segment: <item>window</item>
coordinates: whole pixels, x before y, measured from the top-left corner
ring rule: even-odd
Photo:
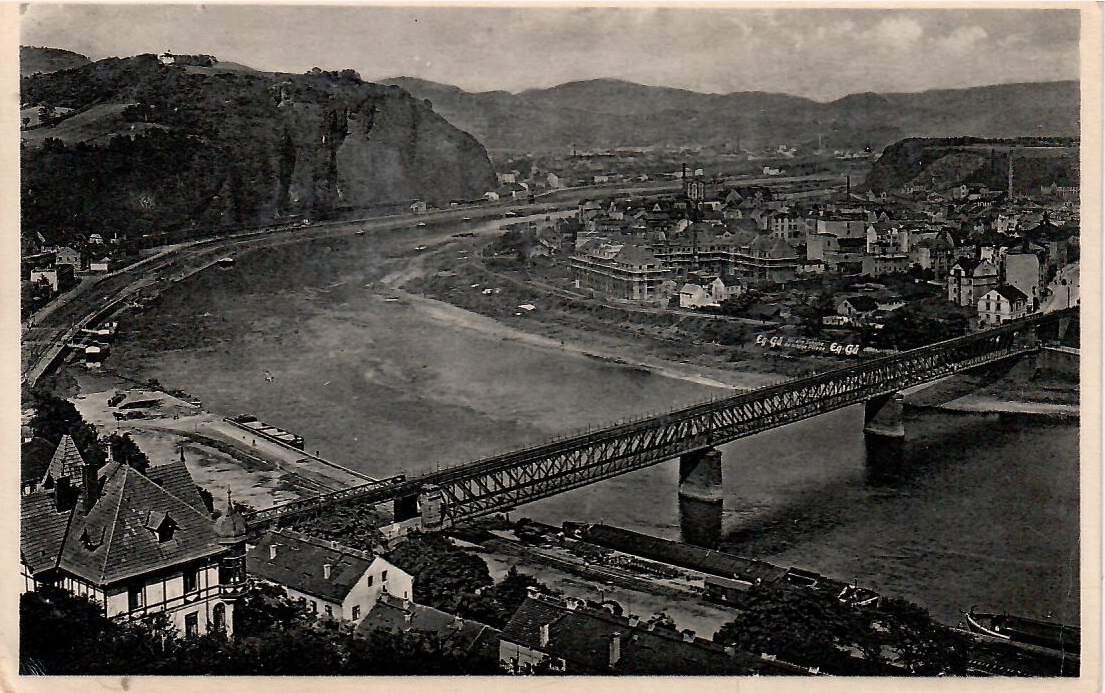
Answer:
[[[324,606],[325,614],[328,617],[333,617],[333,609],[331,605],[328,604]]]
[[[314,600],[311,601],[311,606],[312,612],[317,614],[318,612],[318,602]]]
[[[183,577],[184,593],[189,594],[198,591],[198,574],[196,569],[192,568],[186,568],[183,572]]]
[[[225,604],[219,603],[214,607],[212,612],[215,630],[224,631],[226,627],[226,609]]]
[[[360,618],[360,605],[352,605],[351,616],[352,620],[356,620]]]
[[[371,587],[374,583],[374,576],[370,574],[368,577],[367,582],[367,586]]]
[[[381,572],[381,581],[383,582],[387,582],[388,578],[388,572],[389,571],[385,570]]]
[[[128,611],[134,611],[144,607],[144,585],[133,585],[128,587]]]
[[[196,612],[185,615],[185,629],[186,637],[198,637],[199,633],[198,622],[198,613]]]

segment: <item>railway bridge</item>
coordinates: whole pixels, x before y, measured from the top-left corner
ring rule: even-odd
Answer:
[[[900,391],[970,369],[1038,351],[1041,340],[1054,341],[1077,315],[1077,308],[1019,319],[1001,326],[900,353],[868,359],[848,366],[735,395],[717,398],[665,414],[562,437],[551,442],[409,478],[397,478],[350,488],[252,513],[247,519],[256,528],[339,503],[375,504],[393,502],[397,521],[419,518],[422,529],[434,531],[679,457],[681,496],[720,501],[721,455],[714,446],[862,402],[865,406],[865,437],[871,457],[893,460],[899,454],[905,434]]]

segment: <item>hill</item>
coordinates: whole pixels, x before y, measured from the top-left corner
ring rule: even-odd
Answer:
[[[887,147],[873,164],[870,173],[860,188],[877,192],[902,190],[911,187],[919,190],[939,192],[960,184],[979,185],[1004,191],[1008,184],[1009,165],[1012,158],[1014,193],[1019,194],[1054,184],[1065,187],[1079,186],[1079,149],[1077,140],[1066,138],[1023,138],[1011,139],[957,138],[910,138]]]
[[[591,80],[513,94],[505,92],[468,93],[456,87],[404,77],[381,80],[402,87],[417,97],[427,99],[451,122],[476,136],[490,149],[516,152],[564,150],[575,147],[732,145],[751,150],[784,143],[813,149],[819,141],[828,149],[879,148],[905,138],[967,136],[1002,138],[1040,134],[1077,137],[1079,126],[1079,86],[1077,82],[1015,84],[903,94],[854,94],[826,104],[784,94],[757,92],[710,94],[610,80]]]
[[[91,62],[88,57],[68,50],[44,47],[20,46],[20,76],[26,76],[43,73],[49,73],[81,66]]]
[[[351,70],[296,75],[259,72],[210,59],[201,64],[162,64],[154,54],[126,58],[110,58],[63,71],[28,76],[21,79],[21,101],[40,117],[29,121],[22,134],[23,228],[58,243],[91,231],[118,231],[130,236],[180,229],[265,223],[280,215],[303,214],[322,219],[340,210],[417,199],[438,203],[477,197],[495,182],[487,153],[477,140],[452,126],[423,102],[397,87],[364,82]]]

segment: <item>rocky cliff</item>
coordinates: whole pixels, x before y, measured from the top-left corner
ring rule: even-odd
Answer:
[[[131,237],[182,229],[267,223],[275,217],[300,214],[322,219],[344,209],[419,199],[438,204],[478,197],[495,182],[484,146],[400,88],[363,82],[353,71],[327,72],[316,70],[303,75],[258,72],[242,66],[205,61],[164,64],[154,55],[114,58],[47,74],[28,75],[21,80],[22,107],[38,116],[22,134],[23,232],[39,232],[56,243],[93,231],[117,231]]]

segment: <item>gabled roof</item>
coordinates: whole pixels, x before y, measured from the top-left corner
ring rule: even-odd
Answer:
[[[102,470],[102,490],[92,510],[84,517],[75,509],[60,555],[59,568],[98,585],[110,584],[127,578],[221,553],[224,549],[218,545],[211,518],[144,476],[128,465],[110,464]],[[157,531],[167,520],[172,526],[171,538],[161,541]]]
[[[658,628],[650,630],[642,623],[631,625],[629,619],[601,611],[580,607],[572,608],[543,597],[528,596],[503,629],[501,639],[565,660],[567,673],[670,674],[727,674],[750,673],[750,667],[760,659],[742,653],[728,654],[723,647],[700,638],[686,639],[679,633]],[[610,664],[610,644],[615,633],[619,634],[619,656],[615,664]],[[547,625],[549,638],[546,646],[540,643],[542,625]]]
[[[79,480],[81,475],[81,468],[85,462],[71,436],[63,435],[48,466],[42,482],[45,486],[48,478],[55,482],[60,478],[67,477],[73,480]]]
[[[1004,285],[992,290],[1011,303],[1026,302],[1029,297],[1021,291],[1015,287],[1010,285]]]
[[[469,655],[485,658],[497,658],[500,630],[473,620],[459,618],[451,614],[392,595],[383,594],[357,627],[357,633],[367,633],[377,630],[397,632],[409,632],[436,633],[444,643]]]
[[[167,463],[151,466],[146,470],[146,477],[172,495],[186,503],[201,513],[207,514],[207,509],[184,462],[178,459]]]
[[[246,556],[247,572],[277,584],[336,603],[341,603],[374,562],[382,559],[368,552],[286,530],[268,532]],[[331,565],[329,578],[325,577],[324,568],[326,564]],[[276,549],[276,558],[270,558],[270,549],[274,545]]]

